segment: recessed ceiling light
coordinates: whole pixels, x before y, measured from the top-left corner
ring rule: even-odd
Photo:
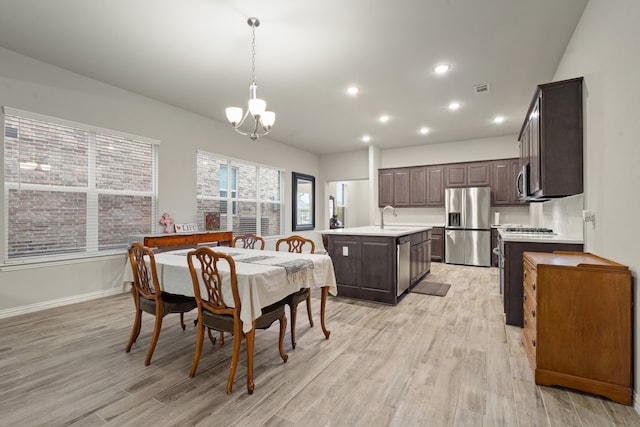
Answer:
[[[371,138],[369,135],[365,135],[362,137],[362,141],[366,143],[370,142]]]
[[[499,124],[504,122],[505,118],[502,116],[496,116],[493,120],[494,123]]]
[[[359,93],[359,88],[354,86],[353,86],[346,88],[346,92],[350,95],[355,95]]]
[[[419,134],[425,135],[429,133],[429,128],[425,127],[421,127],[423,128],[420,128],[419,132],[421,133]]]
[[[389,121],[389,116],[387,115],[382,115],[379,117],[379,121],[382,123],[385,123]]]
[[[433,68],[433,71],[437,74],[444,74],[451,70],[451,66],[448,64],[441,64]]]
[[[456,102],[451,102],[448,107],[449,109],[454,111],[460,108],[460,103]]]

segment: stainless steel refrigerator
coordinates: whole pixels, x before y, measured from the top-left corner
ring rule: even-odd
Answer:
[[[445,190],[445,212],[446,216],[445,235],[445,263],[479,266],[490,266],[491,260],[490,201],[491,203],[490,187],[471,187],[467,188],[450,188]]]

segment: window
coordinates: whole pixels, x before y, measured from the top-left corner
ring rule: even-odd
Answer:
[[[203,151],[197,151],[197,206],[201,229],[205,229],[205,216],[219,218],[220,230],[231,230],[236,235],[248,233],[255,233],[264,237],[283,235],[283,215],[284,211],[283,190],[283,180],[284,172],[280,169],[228,158]]]
[[[157,219],[157,141],[82,124],[4,107],[4,189],[5,263],[67,259],[99,254],[116,253],[127,247],[129,234],[150,233]]]

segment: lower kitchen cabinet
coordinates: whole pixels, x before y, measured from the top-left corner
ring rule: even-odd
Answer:
[[[431,231],[431,253],[430,260],[433,262],[444,262],[444,227],[433,227]]]
[[[525,252],[523,256],[524,322],[522,340],[534,373],[535,383],[548,386],[557,385],[607,397],[616,402],[630,405],[632,401],[633,311],[631,274],[628,267],[588,253],[547,253]]]
[[[410,285],[413,286],[416,284],[430,271],[431,263],[431,230],[420,233],[411,234],[410,261],[410,266],[411,276]]]
[[[503,258],[500,262],[500,276],[501,288],[503,291],[503,299],[506,324],[516,326],[522,327],[524,323],[523,306],[523,255],[524,251],[543,252],[550,253],[556,251],[569,251],[580,252],[584,249],[582,244],[555,243],[530,242],[500,241],[502,246],[501,250]]]

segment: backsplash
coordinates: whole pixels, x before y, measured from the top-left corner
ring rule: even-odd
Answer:
[[[540,204],[542,209],[543,226],[553,229],[557,233],[581,239],[584,239],[584,230],[582,216],[582,212],[584,204],[583,199],[583,193],[578,195],[566,197],[561,199],[553,199]]]

